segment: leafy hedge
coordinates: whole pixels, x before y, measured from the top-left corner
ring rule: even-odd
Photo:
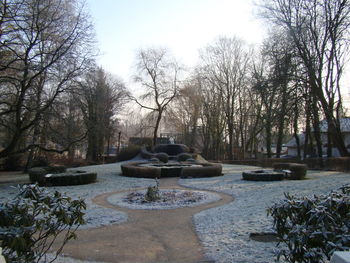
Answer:
[[[279,250],[278,258],[283,257],[289,262],[304,262],[313,263],[324,262],[331,257],[334,251],[342,251],[350,249],[350,184],[338,190],[325,195],[298,198],[285,193],[286,199],[279,203],[274,204],[271,208],[268,209],[268,214],[273,217],[274,223],[280,243],[283,243],[286,247]]]
[[[126,148],[124,148],[118,153],[117,158],[118,161],[124,161],[129,160],[137,156],[141,149],[141,147],[136,145],[130,145]]]

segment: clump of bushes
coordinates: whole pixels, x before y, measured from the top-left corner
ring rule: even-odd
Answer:
[[[273,166],[274,170],[280,171],[281,170],[289,170],[290,166],[290,163],[282,163],[276,162],[278,163],[274,163]]]
[[[278,246],[281,242],[287,247],[280,250],[278,254],[278,258],[283,257],[289,262],[302,262],[315,263],[324,262],[329,259],[335,251],[342,251],[350,249],[350,186],[348,185],[327,195],[298,198],[285,193],[286,199],[279,203],[274,204],[271,208],[268,209],[268,214],[272,216],[274,220],[274,227],[276,228],[279,241]]]
[[[289,170],[291,171],[289,179],[294,180],[301,180],[305,178],[307,170],[307,168],[305,164],[291,164]]]
[[[43,259],[46,262],[53,262],[56,258],[50,261],[44,258],[46,254],[52,246],[52,240],[56,239],[58,235],[62,233],[63,237],[61,246],[57,251],[57,255],[60,253],[66,243],[70,240],[76,237],[75,231],[80,225],[85,223],[83,218],[86,205],[83,200],[74,200],[65,196],[58,192],[50,193],[36,185],[26,185],[18,188],[19,193],[15,198],[7,202],[0,204],[0,234],[1,246],[3,249],[3,255],[8,263],[15,262],[38,262]]]
[[[66,172],[66,167],[64,166],[45,166],[43,167],[35,167],[28,170],[28,172],[31,183],[38,183],[40,186],[45,185],[45,175],[48,174],[55,174],[62,173]]]
[[[161,152],[156,154],[155,153],[155,158],[159,159],[161,162],[166,163],[168,162],[169,158],[168,154],[166,153]]]
[[[275,163],[274,162],[273,167],[275,171],[288,170],[291,172],[289,173],[288,174],[287,179],[296,180],[301,180],[305,178],[307,171],[307,167],[305,164],[291,163]]]
[[[181,162],[186,161],[187,161],[187,160],[192,158],[192,155],[188,153],[182,153],[177,156],[177,161]]]
[[[141,147],[136,145],[129,145],[128,147],[123,149],[118,153],[117,158],[118,161],[124,161],[129,160],[137,156],[141,149]]]

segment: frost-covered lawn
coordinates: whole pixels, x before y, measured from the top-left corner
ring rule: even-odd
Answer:
[[[180,180],[180,184],[189,187],[217,191],[232,195],[235,199],[232,203],[219,207],[204,211],[195,215],[194,220],[197,232],[206,250],[208,256],[218,262],[230,262],[241,263],[246,262],[253,263],[274,262],[275,243],[264,243],[250,240],[248,235],[252,232],[268,232],[272,231],[272,220],[266,216],[266,209],[274,203],[283,199],[285,191],[298,196],[327,193],[344,185],[350,183],[350,174],[334,172],[326,172],[308,171],[307,180],[295,181],[255,182],[241,180],[241,171],[252,167],[224,165],[224,170],[225,176],[218,178],[209,178],[186,180]]]

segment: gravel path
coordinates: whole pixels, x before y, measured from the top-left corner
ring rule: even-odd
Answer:
[[[272,220],[266,216],[266,209],[274,203],[282,199],[285,191],[299,196],[326,193],[338,188],[345,184],[350,183],[350,174],[334,172],[321,172],[309,171],[307,176],[308,180],[296,181],[256,182],[241,180],[241,171],[253,169],[248,166],[224,165],[223,171],[225,176],[221,177],[196,179],[179,179],[180,185],[197,189],[216,191],[232,195],[235,199],[232,203],[219,207],[203,211],[195,215],[193,220],[200,239],[205,249],[208,258],[214,259],[216,263],[241,263],[245,262],[254,263],[274,262],[275,243],[265,243],[249,240],[249,232],[272,232]],[[56,190],[66,193],[74,198],[80,197],[85,199],[88,205],[87,214],[87,224],[84,228],[98,227],[103,225],[116,224],[127,221],[127,217],[125,213],[102,207],[92,203],[91,199],[99,194],[124,190],[134,190],[141,187],[146,187],[155,183],[153,179],[128,178],[119,176],[120,170],[120,163],[106,165],[83,167],[82,170],[98,172],[98,183],[87,185],[47,188],[51,191]],[[0,184],[0,202],[14,196],[17,191],[8,184]],[[62,257],[58,262],[73,263],[84,262]]]

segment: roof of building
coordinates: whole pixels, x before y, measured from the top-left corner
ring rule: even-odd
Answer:
[[[342,132],[350,132],[350,117],[345,117],[340,119],[340,127]],[[323,120],[320,122],[320,126],[321,132],[327,132],[328,130],[328,124],[327,120]]]
[[[342,133],[343,132],[350,132],[350,117],[345,117],[340,119],[340,124]],[[326,120],[322,120],[320,123],[320,129],[322,133],[327,133],[328,131],[328,124]],[[287,147],[297,147],[297,146],[295,138],[294,136],[292,139],[288,141],[285,145]],[[298,136],[300,141],[300,145],[303,146],[305,141],[305,134],[306,133],[298,134]]]
[[[292,139],[288,141],[285,145],[287,147],[297,147],[296,140],[296,139],[294,136]],[[300,134],[296,135],[299,137],[300,145],[301,146],[303,146],[305,141],[305,133]]]

